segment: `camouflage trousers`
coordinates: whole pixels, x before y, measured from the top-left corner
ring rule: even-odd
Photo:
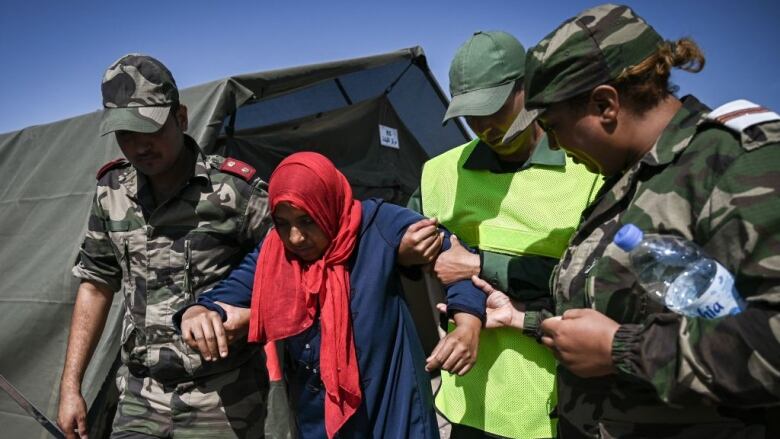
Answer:
[[[172,386],[165,386],[150,377],[142,378],[132,375],[124,365],[119,369],[116,380],[120,395],[117,411],[113,422],[111,439],[150,437],[165,438],[263,438],[268,388],[267,374],[253,361],[249,361],[240,367],[231,371]]]

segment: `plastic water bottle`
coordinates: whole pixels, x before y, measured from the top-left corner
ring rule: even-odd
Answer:
[[[684,239],[673,236],[656,236],[645,239],[642,231],[633,224],[626,224],[618,231],[613,241],[620,248],[630,253],[631,265],[639,283],[652,298],[663,304],[669,309],[679,314],[710,319],[738,313],[745,309],[746,304],[734,287],[734,278],[723,266],[713,259],[706,256],[697,245]]]

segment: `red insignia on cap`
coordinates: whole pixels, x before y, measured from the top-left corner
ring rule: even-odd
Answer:
[[[224,160],[219,168],[219,170],[239,177],[248,182],[252,179],[256,172],[255,168],[246,163],[236,159],[228,157]]]
[[[98,171],[96,175],[96,179],[99,180],[107,173],[111,170],[118,167],[125,165],[128,163],[126,159],[122,158],[117,158],[103,165]]]

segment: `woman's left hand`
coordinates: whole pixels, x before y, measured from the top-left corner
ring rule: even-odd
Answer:
[[[457,312],[454,317],[456,328],[441,339],[431,354],[426,360],[426,370],[429,371],[440,368],[454,374],[461,376],[467,373],[473,366],[477,359],[477,352],[479,341],[479,336],[482,324],[481,320],[476,316],[463,312]]]
[[[543,332],[542,343],[551,349],[558,361],[576,375],[586,378],[607,375],[615,372],[611,355],[613,338],[620,324],[597,311],[590,309],[572,309],[564,312],[563,317],[554,317],[546,319],[540,324]]]

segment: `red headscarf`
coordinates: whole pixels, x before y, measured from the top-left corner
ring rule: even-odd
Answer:
[[[294,153],[280,163],[270,178],[269,197],[271,212],[281,202],[287,202],[306,212],[331,240],[321,259],[307,264],[285,249],[276,229],[269,233],[262,245],[255,274],[252,298],[249,340],[269,342],[298,334],[311,326],[319,309],[321,333],[320,362],[321,377],[326,391],[325,408],[325,424],[328,437],[332,438],[360,405],[362,396],[349,307],[350,287],[349,272],[346,265],[354,250],[360,228],[362,212],[361,204],[352,198],[351,187],[342,173],[324,156],[310,152]]]

